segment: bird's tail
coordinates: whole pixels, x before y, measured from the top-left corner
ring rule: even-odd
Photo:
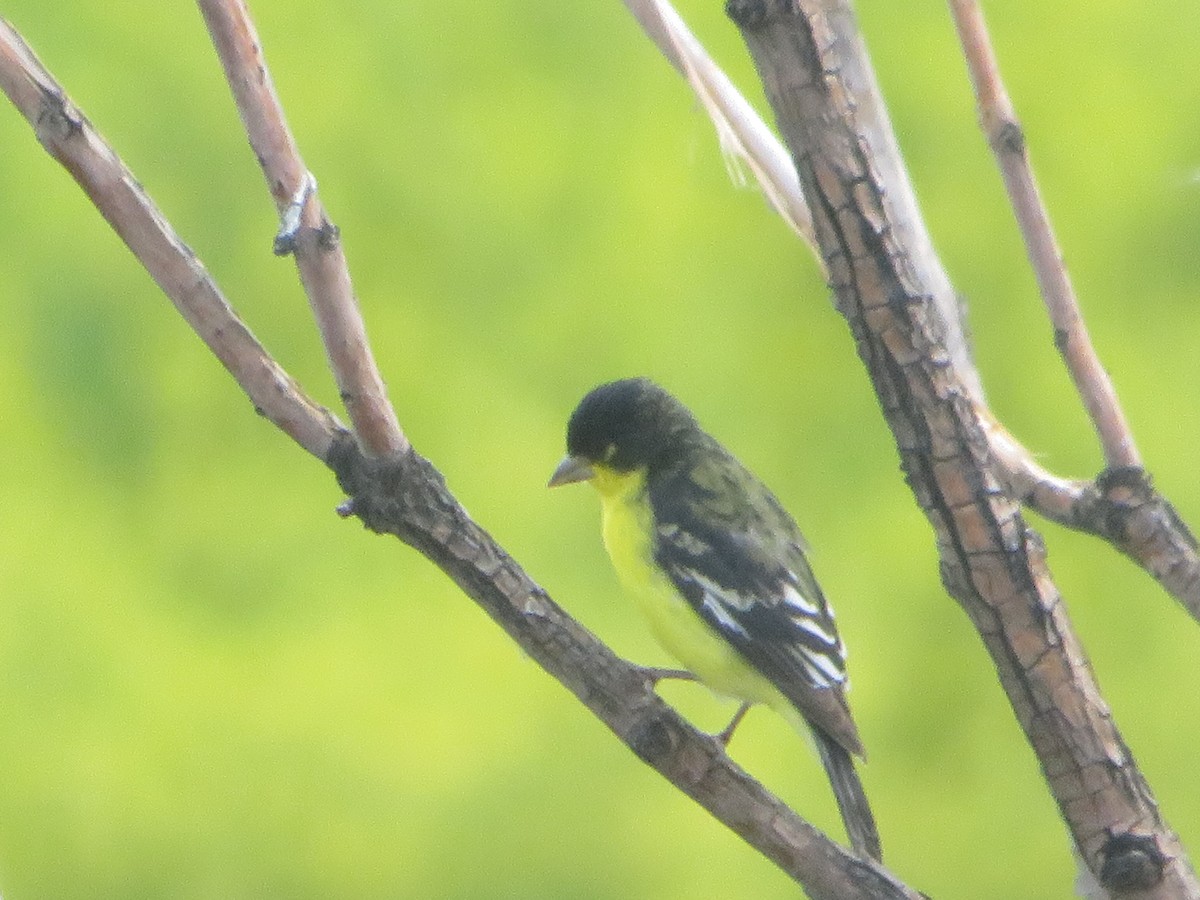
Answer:
[[[852,757],[848,751],[832,738],[819,729],[811,729],[820,757],[830,781],[851,844],[857,853],[882,862],[881,846],[877,827]]]

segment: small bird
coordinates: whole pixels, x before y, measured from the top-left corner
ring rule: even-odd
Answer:
[[[586,395],[569,418],[566,455],[549,480],[549,487],[590,480],[602,500],[604,543],[619,577],[639,605],[659,643],[697,679],[716,692],[743,701],[740,710],[719,738],[725,743],[751,704],[767,704],[795,725],[808,725],[830,781],[851,843],[857,852],[881,860],[879,835],[852,757],[866,757],[846,700],[845,650],[830,608],[807,561],[801,531],[773,494],[695,420],[679,401],[648,379],[634,378],[603,384]]]

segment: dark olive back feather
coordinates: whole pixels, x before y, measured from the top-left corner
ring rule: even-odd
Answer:
[[[568,454],[625,473],[645,469],[644,498],[652,514],[651,552],[654,561],[697,614],[791,702],[816,733],[818,745],[852,841],[858,851],[880,859],[878,833],[851,757],[864,751],[845,699],[845,651],[829,606],[806,559],[805,545],[798,527],[773,494],[695,420],[684,406],[652,382],[639,378],[610,382],[591,391],[573,412],[567,428]]]

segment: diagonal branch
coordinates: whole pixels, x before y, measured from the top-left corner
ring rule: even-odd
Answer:
[[[713,122],[723,151],[749,168],[773,207],[816,253],[811,217],[806,204],[788,151],[706,51],[667,0],[623,0],[639,24],[667,59],[688,82]]]
[[[914,260],[928,249],[909,240],[919,229],[906,219],[918,212],[902,193],[898,196],[888,175],[904,170],[849,0],[728,0],[727,9],[740,28],[797,165],[840,310],[846,318],[894,436],[908,481],[937,538],[943,582],[971,619],[993,659],[998,675],[1082,856],[1096,880],[1115,893],[1137,889],[1144,898],[1200,897],[1200,886],[1175,833],[1169,828],[1111,717],[1048,569],[1040,537],[1029,526],[995,470],[985,419],[970,377],[947,352],[944,307],[935,302],[940,286]],[[1154,865],[1135,870],[1129,861],[1151,853]]]
[[[1118,468],[1093,482],[1062,478],[1044,468],[1027,449],[997,421],[981,399],[977,410],[984,424],[997,470],[1013,498],[1051,520],[1106,540],[1150,574],[1200,622],[1200,555],[1190,532],[1166,499],[1154,489],[1146,472]],[[780,160],[789,160],[788,152],[732,85],[665,0],[623,0],[643,28],[671,64],[684,75],[713,119],[723,143],[731,142],[781,214],[794,229],[793,216],[802,213],[805,226],[800,232],[810,247],[819,253],[811,233],[811,219],[791,162],[786,175],[779,171]],[[974,376],[970,350],[965,331],[950,329],[944,340],[961,371]],[[943,313],[956,320],[955,298],[946,281],[946,290],[936,293]],[[932,247],[911,253],[916,259],[933,255]],[[1091,350],[1085,332],[1079,345]],[[1087,368],[1103,377],[1103,370],[1094,365]],[[981,398],[977,384],[971,389]]]
[[[380,457],[403,453],[408,447],[370,349],[337,229],[329,220],[315,192],[302,205],[299,230],[293,246],[297,266],[324,343],[329,362],[356,436],[366,453]],[[281,215],[309,178],[275,92],[254,27],[243,0],[198,0],[251,144]]]
[[[908,262],[931,291],[933,303],[940,311],[945,330],[941,346],[951,359],[974,396],[982,397],[982,390],[959,301],[936,253],[923,219],[916,214],[917,204],[909,177],[903,166],[891,167],[899,158],[898,149],[876,160],[887,169],[878,173],[880,180],[888,185],[894,203],[913,212],[901,218],[895,226],[905,229],[904,242],[913,250]],[[697,73],[703,77],[710,68],[718,71],[666,0],[623,0],[645,31],[672,64],[686,76],[707,108],[711,108],[704,95],[723,91],[720,83],[729,81],[723,74],[697,87]],[[741,149],[753,159],[750,169],[758,178],[760,172],[771,172],[780,151],[777,138],[759,139],[744,142]],[[738,110],[736,117],[741,131],[770,134],[769,130],[742,98],[723,100],[723,106]],[[870,114],[886,126],[879,133],[879,140],[894,142],[887,113],[880,96],[876,93],[855,100],[877,104]],[[770,197],[777,191],[794,191],[800,186],[789,178],[762,184],[765,191]],[[821,248],[805,238],[818,255],[818,262],[825,267],[835,262],[821,256]],[[788,199],[789,207],[806,206],[804,195]],[[693,45],[698,51],[692,62],[685,62],[682,55]],[[781,151],[794,157],[795,147]],[[746,5],[765,5],[757,0]],[[718,121],[717,127],[720,134],[723,127]],[[759,124],[750,124],[751,117]],[[806,209],[806,219],[812,214]]]
[[[1055,342],[1100,439],[1108,468],[1141,468],[1142,462],[1113,385],[1094,349],[1030,164],[1024,135],[1000,75],[998,65],[977,0],[950,0],[950,7],[977,98],[981,125],[997,160],[1042,295],[1054,329]]]
[[[393,535],[424,554],[444,571],[540,665],[563,684],[643,760],[793,878],[816,900],[917,900],[924,895],[907,887],[876,862],[860,859],[834,843],[763,788],[728,757],[718,739],[696,731],[657,696],[643,670],[620,659],[566,613],[467,514],[448,491],[440,474],[414,450],[392,460],[366,460],[350,440],[342,440],[335,445],[328,462],[352,500],[344,512],[358,516],[368,529]]]
[[[1145,470],[1114,387],[1093,346],[1030,165],[1024,136],[1003,83],[978,0],[949,0],[977,99],[981,124],[995,155],[1055,333],[1055,342],[1098,435],[1108,467],[1092,484],[1064,482],[1042,469],[1025,449],[997,425],[992,431],[993,450],[1016,497],[1051,518],[1103,537],[1146,569],[1200,622],[1200,557],[1194,537],[1168,501],[1155,490]]]
[[[341,426],[331,412],[313,402],[262,346],[233,310],[203,265],[179,237],[131,173],[7,21],[0,19],[0,88],[30,123],[43,147],[67,170],[193,329],[228,370],[261,413],[311,454],[323,459]]]
[[[308,451],[324,459],[352,498],[341,511],[358,516],[370,530],[391,534],[420,551],[446,573],[537,662],[592,710],[632,751],[805,888],[815,900],[917,900],[921,896],[877,864],[859,859],[806,822],[731,760],[718,740],[693,728],[657,696],[643,670],[621,660],[564,612],[466,512],[449,492],[440,473],[411,447],[386,457],[368,455],[329,412],[313,404],[253,338],[221,296],[203,268],[168,225],[128,171],[6,22],[0,19],[0,85],[35,128],[46,149],[68,169],[206,343],[235,376],[257,407]]]

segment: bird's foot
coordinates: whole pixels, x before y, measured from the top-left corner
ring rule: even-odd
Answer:
[[[640,672],[654,687],[662,680],[677,680],[698,681],[697,677],[688,670],[647,666],[637,666]]]
[[[739,708],[728,725],[720,732],[713,736],[724,746],[727,747],[732,737],[734,732],[745,716],[751,707],[752,703],[744,702]]]

